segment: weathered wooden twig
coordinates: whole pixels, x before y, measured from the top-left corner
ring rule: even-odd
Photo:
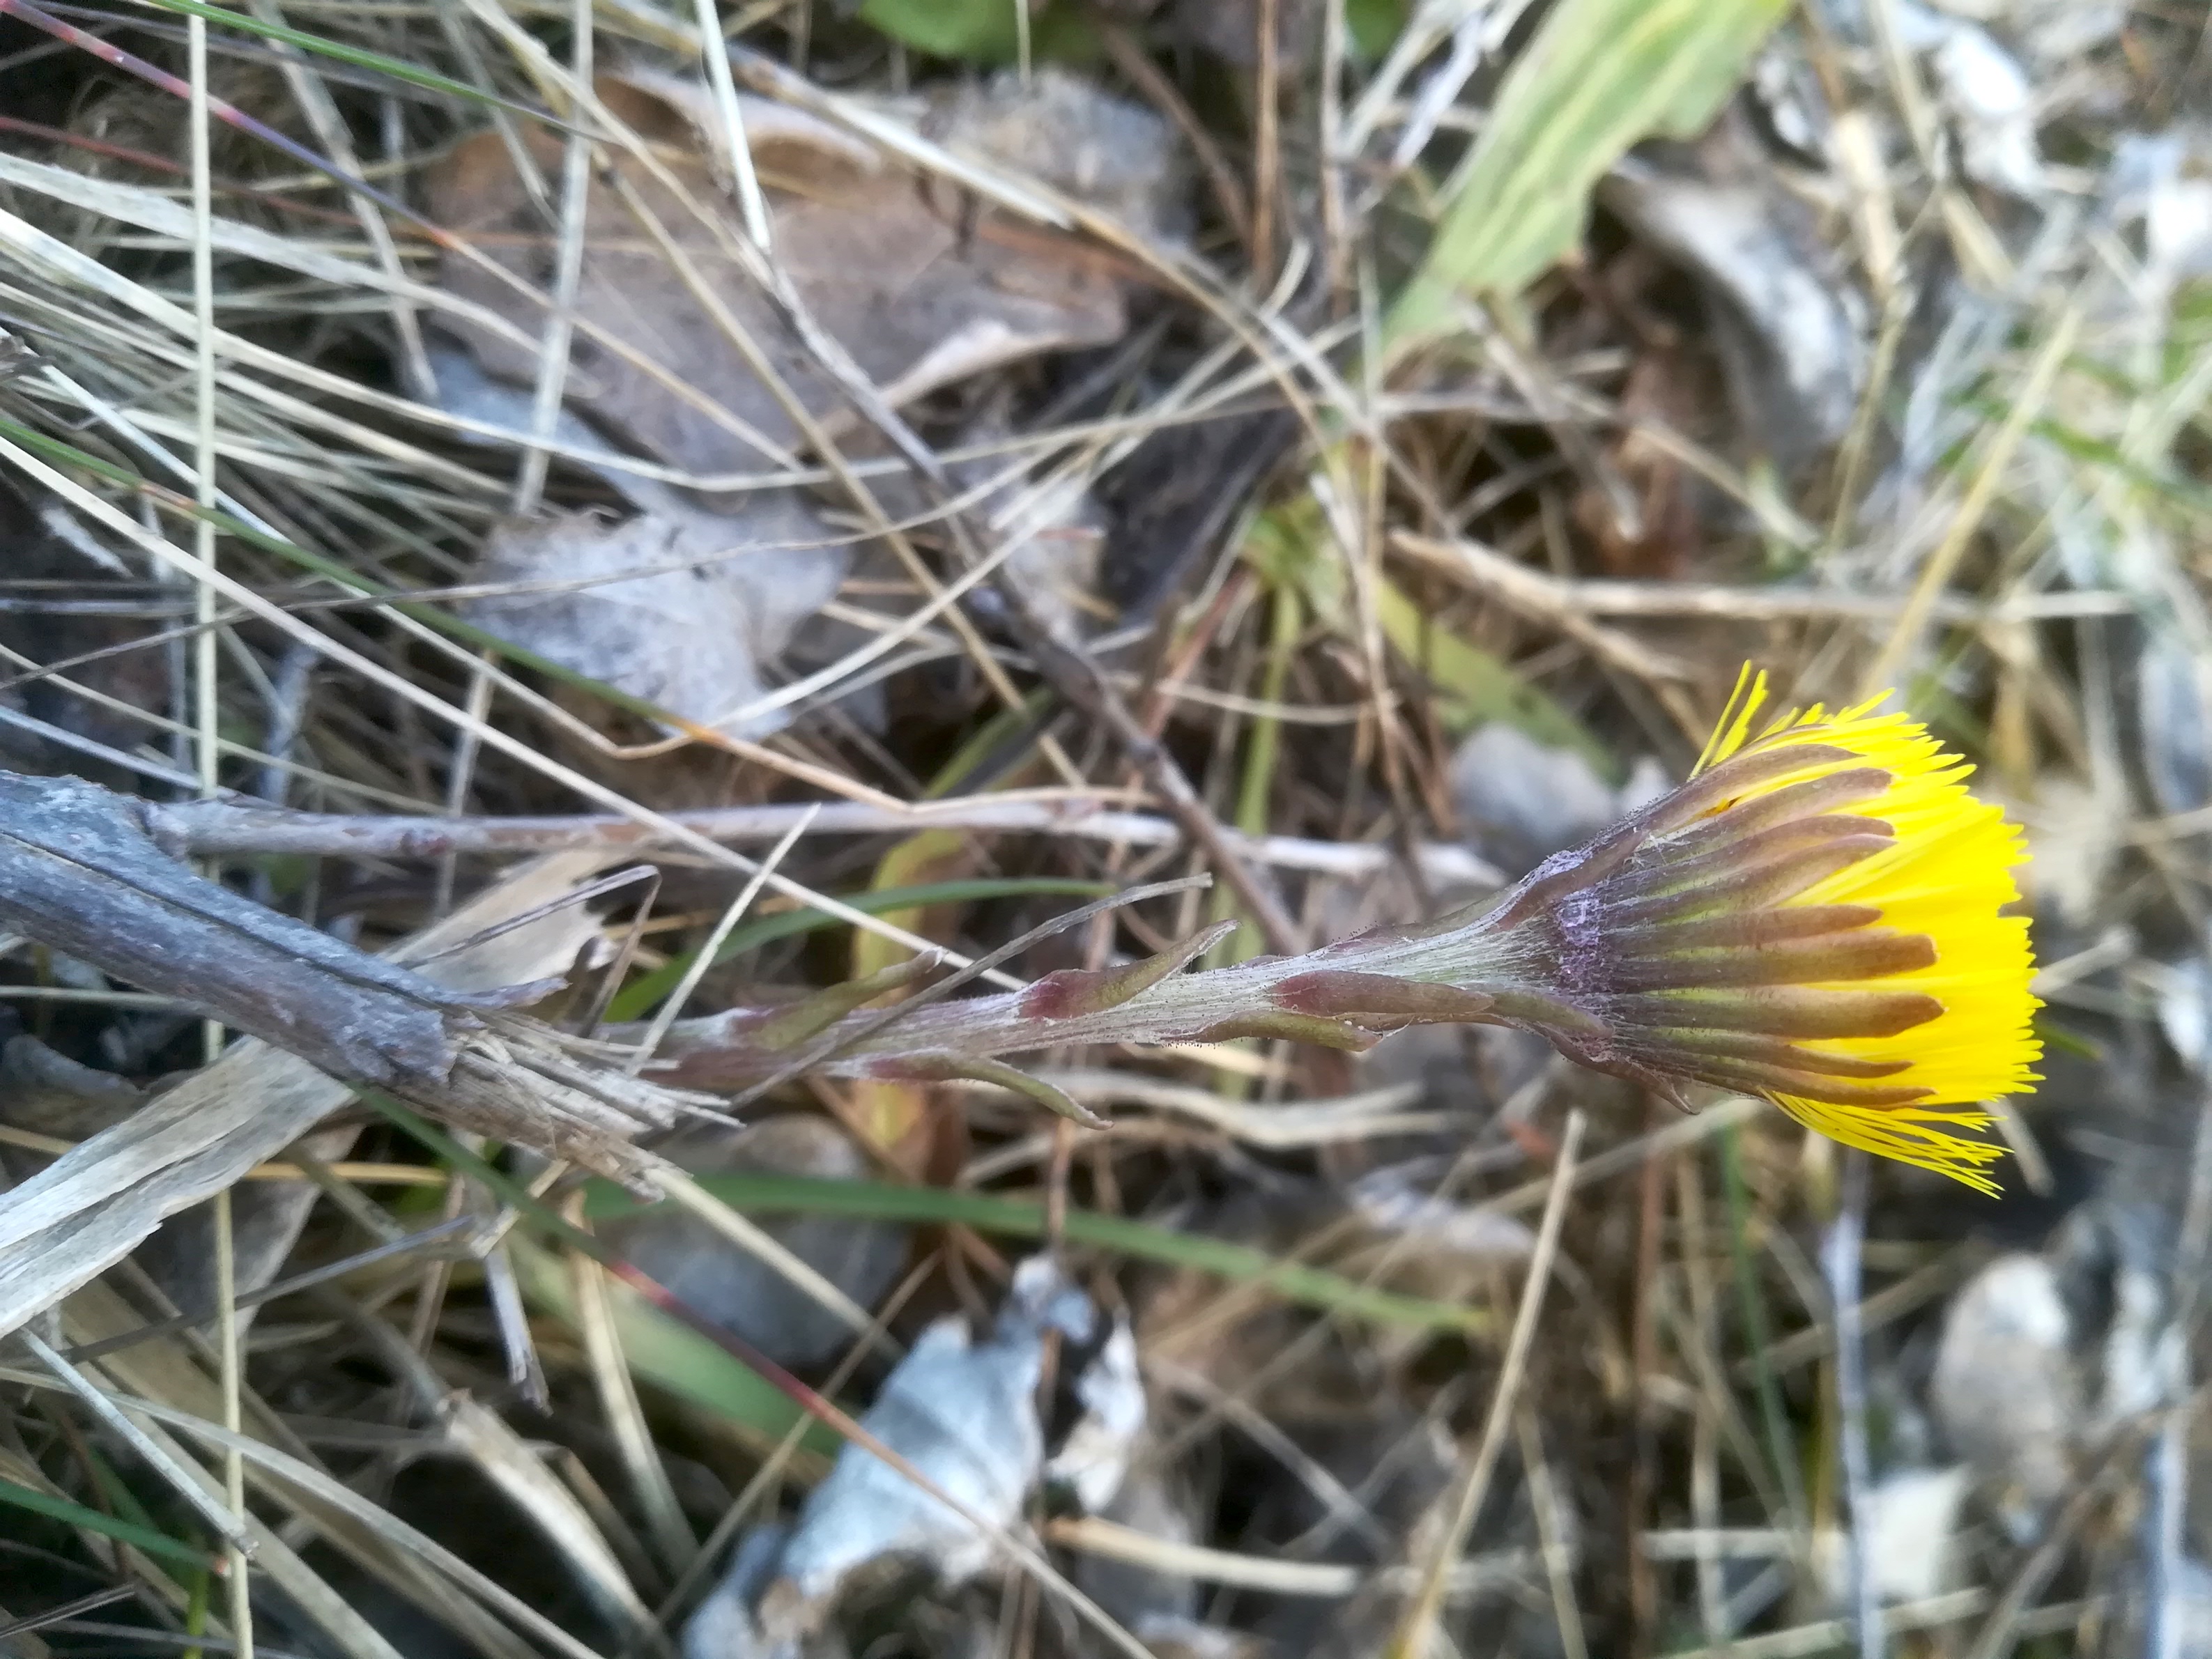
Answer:
[[[560,980],[463,991],[358,949],[203,878],[167,854],[147,828],[154,807],[78,780],[0,774],[0,925],[294,1054],[335,1079],[386,1090],[454,1124],[529,1146],[635,1182],[652,1162],[628,1144],[640,1132],[673,1122],[680,1100],[586,1056],[551,1027],[512,1011],[544,997]]]

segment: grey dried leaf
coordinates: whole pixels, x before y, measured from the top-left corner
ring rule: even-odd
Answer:
[[[771,1576],[788,1536],[788,1528],[773,1524],[751,1527],[740,1537],[724,1576],[687,1620],[681,1635],[681,1659],[848,1659],[849,1649],[834,1627],[807,1638],[771,1641],[761,1633],[753,1608]]]
[[[2120,226],[2142,222],[2144,254],[2142,276],[2120,302],[2159,331],[2165,329],[2167,301],[2178,283],[2212,272],[2212,133],[2198,124],[2180,124],[2158,133],[2128,132],[2118,135],[2104,183],[2104,210]]]
[[[923,133],[956,154],[965,152],[994,161],[1101,212],[1149,240],[1177,241],[1189,231],[1188,182],[1176,138],[1164,120],[1147,106],[1111,96],[1093,82],[1054,66],[1027,76],[1005,70],[986,82],[959,82],[940,95],[920,124]]]
[[[1776,137],[1802,158],[1811,162],[1822,157],[1832,130],[1832,113],[1817,74],[1794,35],[1785,29],[1771,38],[1754,59],[1749,92],[1755,98]]]
[[[1972,1471],[1965,1464],[1943,1468],[1909,1468],[1891,1472],[1872,1484],[1855,1528],[1856,1547],[1865,1553],[1865,1569],[1876,1598],[1887,1602],[1914,1602],[1954,1589],[1961,1565],[1959,1538],[1963,1507],[1972,1486]],[[1843,1535],[1832,1530],[1825,1534],[1818,1564],[1826,1592],[1832,1606],[1848,1605],[1850,1563]]]
[[[680,507],[611,524],[587,514],[505,522],[495,529],[475,574],[480,583],[511,585],[512,592],[472,601],[470,619],[558,663],[631,693],[685,719],[745,737],[763,736],[787,723],[781,710],[756,708],[767,692],[760,665],[781,648],[795,626],[834,596],[845,568],[842,550],[818,545],[836,538],[825,522],[795,497],[781,492],[757,498],[749,514],[724,515]]]
[[[1968,23],[1953,26],[1929,58],[1945,112],[1958,138],[1960,165],[1969,179],[2027,202],[2041,198],[2046,187],[2037,131],[2037,100],[2028,73],[1986,30]]]
[[[800,1369],[830,1358],[854,1340],[852,1329],[757,1256],[739,1248],[690,1213],[671,1204],[600,1227],[610,1246],[689,1304],[783,1364]],[[811,1115],[789,1115],[744,1127],[702,1126],[660,1149],[675,1163],[696,1174],[752,1171],[834,1180],[861,1180],[872,1172],[868,1160],[849,1136],[830,1121]],[[818,1216],[762,1221],[762,1229],[862,1308],[873,1308],[890,1288],[907,1259],[909,1230],[893,1224]]]
[[[2136,692],[2144,771],[2160,810],[2172,814],[2191,811],[2212,801],[2212,667],[2174,629],[2160,628],[2148,634],[2136,658]]]
[[[2069,65],[2094,50],[2118,40],[2127,28],[2132,8],[2123,0],[2014,0],[2011,27],[2040,71]]]
[[[2051,1267],[2039,1256],[2014,1253],[1990,1263],[1958,1291],[1947,1310],[1929,1390],[1930,1408],[1954,1451],[1972,1465],[2008,1528],[2021,1540],[2033,1536],[2047,1506],[2067,1490],[2073,1476],[2074,1433],[2082,1419],[2082,1389],[2070,1352],[2074,1324]]]
[[[2106,880],[2121,850],[2124,827],[2091,782],[2055,769],[2037,779],[2033,804],[2021,811],[2033,854],[2021,873],[2038,914],[2054,915],[2072,927],[2089,928],[2098,921]]]
[[[2176,1659],[2212,1659],[2212,1567],[2189,1557],[2179,1561],[2169,1592],[2175,1602]]]
[[[2123,1260],[2117,1263],[2112,1283],[2112,1316],[2100,1345],[2096,1424],[2106,1429],[2142,1419],[2148,1413],[2177,1401],[2187,1390],[2187,1368],[2184,1345],[2163,1278],[2140,1261]]]
[[[1928,0],[1935,11],[1988,27],[2017,45],[2038,72],[2061,68],[2120,34],[2126,26],[2130,9],[2122,0]]]
[[[831,161],[866,174],[881,172],[887,160],[872,143],[842,127],[789,104],[740,94],[738,103],[746,144],[757,171],[775,171],[797,155],[799,167]],[[710,155],[726,182],[734,176],[727,126],[717,97],[702,77],[672,74],[642,63],[631,63],[609,73],[608,80],[660,101],[690,124],[690,142]]]
[[[2170,1048],[2185,1063],[2201,1073],[2212,1055],[2212,963],[2197,956],[2175,964],[2145,964],[2154,989],[2159,1025]]]
[[[2088,1442],[2179,1399],[2188,1385],[2184,1346],[2177,1322],[2172,1283],[2176,1267],[2172,1211],[2156,1196],[2155,1177],[2118,1176],[2104,1192],[2073,1212],[2054,1237],[2047,1250],[2074,1306],[2099,1310],[2104,1328],[2077,1347],[2094,1356],[2094,1409],[2078,1432]],[[2200,976],[2199,994],[2211,987]]]
[[[1061,1329],[1079,1340],[1088,1335],[1094,1315],[1087,1298],[1067,1285],[1049,1257],[1035,1257],[1022,1265],[990,1339],[975,1343],[963,1319],[948,1317],[930,1327],[889,1378],[862,1424],[969,1511],[1001,1528],[1018,1523],[1022,1504],[1039,1476],[1044,1448],[1035,1403],[1046,1329]],[[992,1543],[960,1516],[866,1450],[849,1445],[804,1507],[763,1605],[764,1627],[780,1633],[812,1627],[850,1575],[878,1563],[898,1560],[925,1565],[941,1583],[957,1586],[981,1572],[993,1559]]]
[[[1150,1630],[1172,1628],[1194,1619],[1200,1608],[1197,1581],[1101,1553],[1078,1553],[1072,1570],[1075,1583],[1118,1623],[1151,1643]],[[1133,1530],[1172,1545],[1203,1542],[1196,1503],[1152,1456],[1139,1456],[1110,1503],[1093,1511]]]
[[[1387,1167],[1372,1171],[1352,1183],[1347,1194],[1353,1214],[1376,1231],[1403,1239],[1423,1253],[1445,1253],[1474,1265],[1496,1267],[1526,1260],[1534,1249],[1534,1235],[1522,1219],[1485,1206],[1458,1204],[1422,1189],[1401,1169]]]
[[[1479,830],[1483,847],[1508,869],[1524,872],[1553,852],[1583,842],[1615,819],[1615,795],[1586,757],[1575,751],[1548,747],[1508,722],[1492,720],[1465,738],[1453,755],[1448,778],[1455,803],[1462,822]]]
[[[1576,750],[1550,747],[1505,721],[1491,721],[1464,738],[1452,756],[1447,779],[1461,821],[1477,830],[1485,852],[1513,873],[1525,872],[1551,854],[1582,844],[1620,817],[1664,793],[1667,780],[1653,761],[1642,761],[1620,790],[1604,781],[1589,759]]]
[[[2152,276],[2170,286],[2185,278],[2202,277],[2212,270],[2212,181],[2199,173],[2168,179],[2152,196],[2145,212],[2149,254],[2147,264]],[[2202,151],[2195,159],[2202,165]]]
[[[528,441],[535,412],[532,389],[487,376],[471,355],[433,337],[425,349],[435,380],[438,408],[456,419],[496,428],[506,436],[461,428],[454,434],[464,441],[489,446]],[[605,459],[581,462],[636,507],[650,509],[679,495],[672,487],[621,466],[622,453],[574,410],[564,404],[557,409],[545,440],[567,450]]]
[[[1121,1489],[1148,1419],[1148,1406],[1133,1333],[1125,1316],[1118,1316],[1105,1345],[1076,1379],[1074,1392],[1084,1413],[1044,1468],[1047,1481],[1069,1490],[1085,1510],[1096,1513],[1107,1506]]]
[[[763,670],[787,644],[794,629],[834,595],[850,563],[850,549],[795,490],[763,490],[725,496],[726,510],[703,508],[690,493],[622,466],[620,453],[582,416],[563,406],[550,436],[568,450],[605,458],[590,468],[638,509],[639,517],[622,524],[554,517],[496,528],[476,576],[483,583],[513,583],[513,593],[479,599],[466,607],[471,618],[554,660],[663,706],[684,718],[751,738],[780,729],[788,720],[781,710],[744,712],[763,693]],[[522,434],[531,427],[532,393],[486,375],[466,352],[439,348],[431,353],[441,406],[450,414]]]
[[[1009,489],[1004,504],[992,510],[994,529],[1017,544],[1006,564],[1007,577],[1020,586],[1033,612],[1056,639],[1071,645],[1081,637],[1085,616],[1110,617],[1114,613],[1097,599],[1106,532],[1105,518],[1084,479],[1057,478]]]
[[[1805,209],[1773,179],[1770,163],[1723,131],[1694,152],[1676,149],[1632,157],[1618,166],[1601,187],[1601,198],[1654,246],[1685,267],[1705,289],[1739,428],[1746,439],[1788,469],[1825,451],[1849,431],[1867,377],[1869,344],[1867,305],[1837,256],[1819,238]]]
[[[1091,1340],[1098,1315],[1087,1296],[1069,1283],[1049,1257],[1039,1256],[1022,1263],[991,1336],[979,1343],[957,1316],[931,1325],[886,1380],[861,1425],[937,1488],[995,1528],[1014,1528],[1042,1471],[1045,1443],[1035,1402],[1048,1329],[1080,1343]],[[812,1634],[823,1631],[848,1587],[898,1571],[921,1571],[943,1586],[957,1586],[981,1573],[994,1557],[993,1543],[965,1518],[868,1450],[849,1444],[805,1504],[769,1566],[757,1553],[742,1551],[685,1634],[687,1659],[748,1659],[753,1654],[792,1659]]]

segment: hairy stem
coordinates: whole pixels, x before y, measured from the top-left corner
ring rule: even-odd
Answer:
[[[1103,971],[1062,970],[1019,991],[902,1009],[851,1012],[830,1006],[836,990],[778,1010],[743,1009],[676,1027],[658,1077],[689,1086],[738,1090],[799,1063],[833,1076],[921,1079],[971,1075],[964,1067],[1051,1046],[1123,1043],[1153,1045],[1272,1036],[1362,1050],[1384,1033],[1413,1024],[1502,1018],[1518,995],[1512,945],[1477,922],[1451,918],[1423,929],[1376,930],[1297,957],[1267,957],[1206,972],[1179,972],[1229,929],[1224,923],[1146,960]],[[803,1049],[787,1034],[808,1031]],[[816,1007],[830,1018],[810,1020]]]

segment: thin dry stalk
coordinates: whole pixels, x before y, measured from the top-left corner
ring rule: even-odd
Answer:
[[[1445,1511],[1446,1522],[1418,1592],[1400,1620],[1387,1650],[1390,1659],[1425,1659],[1446,1593],[1450,1570],[1460,1556],[1486,1496],[1512,1419],[1517,1395],[1537,1332],[1587,1120],[1578,1109],[1570,1114],[1511,1332],[1475,1453],[1462,1474]]]

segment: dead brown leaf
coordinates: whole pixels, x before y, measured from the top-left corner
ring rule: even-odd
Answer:
[[[829,126],[766,101],[741,99],[755,166],[765,188],[776,258],[817,321],[895,405],[989,368],[1050,350],[1109,343],[1124,331],[1124,298],[1112,264],[1078,243],[1007,223],[950,189],[930,185]],[[836,408],[841,394],[736,257],[742,221],[675,82],[602,77],[595,89],[608,108],[654,144],[674,187],[654,179],[635,158],[606,151],[588,196],[578,313],[680,380],[690,397],[586,337],[575,341],[570,402],[621,441],[661,460],[705,473],[760,466],[797,441],[800,429],[757,369],[754,354],[816,415]],[[556,244],[495,133],[462,143],[429,179],[432,215],[508,270],[542,288],[550,276]],[[449,290],[536,331],[541,308],[465,259],[449,256],[441,278]],[[465,329],[469,345],[489,373],[524,384],[535,377],[535,354],[483,328]],[[740,346],[661,249],[655,225],[751,344]],[[538,165],[557,173],[561,141],[540,132],[528,141]]]

